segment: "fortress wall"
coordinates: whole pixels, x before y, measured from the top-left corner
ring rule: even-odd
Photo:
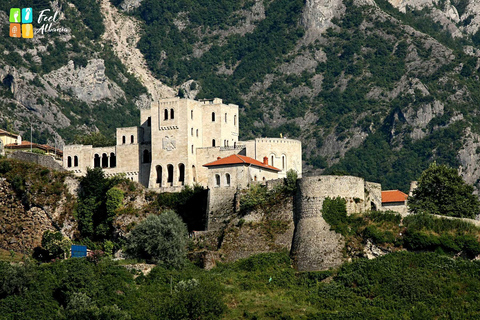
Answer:
[[[152,161],[150,169],[148,188],[154,188],[176,186],[191,185],[193,182],[192,174],[193,154],[190,147],[191,142],[190,127],[194,126],[190,122],[190,111],[193,101],[186,99],[173,98],[161,100],[156,111],[152,110],[151,141]],[[157,166],[162,169],[161,186],[157,182]],[[168,167],[170,164],[173,168],[172,182],[168,182]],[[185,169],[183,183],[180,179],[180,165],[183,164]],[[165,119],[165,109],[169,116]],[[174,117],[172,118],[172,109]]]
[[[231,217],[235,211],[235,195],[237,191],[236,187],[224,187],[220,188],[210,188],[208,193],[207,206],[207,230],[217,230],[222,228]]]
[[[346,199],[347,213],[363,212],[365,200],[364,179],[362,178],[350,176],[317,176],[313,177],[305,177],[299,180],[299,187],[303,192],[311,197],[321,200],[321,204],[326,197],[334,198],[341,197]],[[319,210],[321,210],[321,205],[320,206]]]
[[[92,149],[92,145],[65,145],[63,151],[63,167],[75,173],[77,172],[86,172],[87,167],[93,168],[94,161],[93,160]],[[73,161],[75,155],[79,158],[79,167],[73,167]],[[72,159],[72,167],[68,168],[66,163],[69,155]]]
[[[8,155],[7,158],[12,159],[20,160],[22,161],[35,163],[45,167],[59,171],[67,171],[58,162],[54,160],[53,156],[44,155],[27,152],[17,151]]]
[[[381,190],[381,184],[372,182],[365,182],[365,211],[372,210],[382,210]]]
[[[136,127],[131,127],[117,128],[116,131],[116,139],[117,145],[131,144],[137,144],[141,142],[142,142],[143,136],[143,128],[134,126]],[[123,137],[125,137],[125,143],[123,143]],[[133,135],[133,143],[132,143],[131,138]]]
[[[347,199],[347,212],[352,213],[356,211],[363,210],[365,197],[364,184],[364,179],[350,176],[317,176],[315,177],[306,177],[298,180],[294,214],[295,230],[292,245],[291,254],[294,260],[295,267],[300,271],[307,271],[324,270],[332,267],[336,267],[343,263],[343,259],[342,250],[345,245],[345,241],[342,235],[330,230],[330,226],[323,218],[321,210],[322,210],[323,202],[326,197],[341,197]]]

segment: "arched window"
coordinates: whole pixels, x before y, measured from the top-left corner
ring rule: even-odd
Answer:
[[[174,110],[173,107],[170,111],[170,119],[174,119]]]
[[[126,142],[126,137],[124,136],[122,136],[122,144],[125,144]]]
[[[95,154],[94,157],[94,167],[97,168],[95,167],[100,167],[100,164],[101,160],[99,155],[97,154]]]
[[[134,135],[131,135],[131,142],[133,145],[134,141]]]
[[[156,168],[156,172],[157,176],[156,179],[156,183],[159,184],[159,187],[162,187],[162,167],[159,165],[157,165]]]
[[[216,113],[212,112],[212,122],[215,122],[215,114]]]
[[[72,167],[72,160],[71,156],[68,156],[67,161],[67,167]]]
[[[191,152],[193,155],[194,151],[194,145],[191,145]]]
[[[212,147],[213,147],[217,146],[215,144],[215,139],[212,139]]]
[[[168,120],[168,109],[165,109],[164,112],[164,120]]]
[[[191,130],[191,136],[193,136],[194,129],[192,127]]]
[[[107,168],[108,166],[108,157],[106,153],[103,153],[102,158],[102,168]]]
[[[230,186],[230,179],[231,181],[230,177],[230,174],[228,173],[227,172],[225,176],[226,180],[226,186]]]
[[[271,161],[270,165],[273,166],[274,166],[274,155],[271,155]]]
[[[78,167],[79,163],[78,158],[78,156],[74,156],[74,167]]]
[[[179,179],[180,185],[184,185],[185,179],[185,165],[181,163],[178,165],[179,169]]]
[[[110,153],[110,167],[112,168],[116,167],[116,157],[115,153]]]
[[[196,182],[196,170],[195,165],[192,165],[192,170],[193,182]]]
[[[254,181],[257,181],[257,176],[255,174],[254,179]]]
[[[144,150],[143,153],[143,163],[151,163],[151,156],[149,151],[148,150]]]
[[[193,121],[193,110],[191,110],[191,118]]]
[[[237,115],[234,115],[234,125],[236,125],[237,119]]]
[[[167,164],[167,172],[168,174],[167,179],[167,183],[170,183],[170,185],[173,185],[173,165],[169,164],[168,166]]]
[[[220,185],[220,176],[221,175],[217,174],[215,176],[215,186],[219,187]]]
[[[196,129],[196,137],[198,137],[198,129]]]
[[[284,155],[282,155],[282,170],[285,170],[286,166],[286,156]]]
[[[225,123],[227,123],[227,113],[225,113]]]

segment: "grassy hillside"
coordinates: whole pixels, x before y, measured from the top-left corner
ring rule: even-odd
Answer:
[[[95,263],[80,259],[74,259],[36,266],[32,264],[14,265],[0,262],[0,306],[4,318],[69,319],[167,319],[339,319],[390,319],[475,318],[479,316],[479,293],[480,284],[478,277],[480,266],[477,261],[456,260],[433,253],[414,253],[400,252],[372,260],[363,260],[343,265],[340,269],[324,272],[296,273],[291,267],[291,262],[286,254],[263,254],[206,271],[190,266],[182,270],[167,270],[160,267],[154,268],[148,276],[134,275],[116,263],[106,260]]]

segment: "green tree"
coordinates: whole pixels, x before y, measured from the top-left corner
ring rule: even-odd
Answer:
[[[43,233],[42,238],[42,247],[47,250],[51,258],[65,258],[69,257],[70,253],[70,248],[72,244],[70,240],[62,235],[61,232],[55,232],[48,230]]]
[[[443,165],[439,165],[432,163],[429,168],[423,172],[418,182],[418,186],[413,192],[413,196],[408,198],[408,205],[410,210],[415,213],[427,213],[458,217],[474,218],[480,209],[480,204],[478,198],[473,194],[473,187],[467,184],[459,175],[456,169]]]
[[[107,137],[101,133],[99,132],[93,132],[93,133],[81,135],[76,135],[74,139],[77,143],[88,145],[92,145],[94,147],[103,147],[108,146],[115,145],[115,138],[112,136]]]
[[[168,210],[158,215],[150,215],[135,228],[132,231],[128,240],[126,251],[130,256],[154,261],[155,263],[169,267],[177,268],[182,266],[186,258],[187,232],[186,226],[178,215],[174,211]]]
[[[287,171],[287,173],[285,181],[285,187],[287,192],[292,193],[292,194],[296,192],[296,184],[298,177],[298,176],[297,172],[291,169]]]

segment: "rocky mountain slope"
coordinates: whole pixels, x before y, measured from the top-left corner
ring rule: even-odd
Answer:
[[[480,158],[477,152],[480,131],[478,113],[475,106],[480,102],[478,79],[479,75],[480,21],[478,4],[472,0],[415,1],[357,0],[297,0],[194,1],[112,0],[61,0],[50,3],[44,0],[34,0],[34,12],[51,5],[63,14],[57,24],[70,32],[40,34],[31,41],[8,38],[0,46],[0,104],[2,128],[14,130],[29,136],[30,122],[34,128],[34,140],[41,142],[65,141],[71,144],[77,134],[99,130],[107,135],[112,135],[115,127],[137,124],[138,108],[146,107],[151,99],[176,95],[199,98],[216,96],[240,105],[242,111],[241,138],[282,135],[303,140],[306,171],[355,174],[381,183],[387,188],[406,188],[432,160],[460,167],[465,180],[477,184],[480,174],[476,168]],[[0,6],[0,24],[6,35],[11,4]]]
[[[51,2],[38,0],[32,3],[34,14],[34,28],[40,28],[42,24],[37,20],[41,11],[58,12],[58,20],[52,24],[52,28],[64,28],[66,31],[35,34],[33,40],[6,38],[0,51],[0,104],[2,128],[18,132],[29,138],[32,123],[34,141],[44,143],[57,141],[57,145],[74,142],[79,135],[100,130],[104,134],[111,137],[118,126],[136,125],[138,121],[138,109],[149,105],[152,97],[157,98],[174,95],[172,90],[153,78],[142,62],[142,56],[135,47],[140,29],[134,18],[122,16],[107,0],[102,3],[92,0],[64,1]],[[0,5],[0,26],[7,35],[9,26],[8,17],[9,8],[17,4],[14,3]]]
[[[243,111],[241,126],[243,137],[284,135],[302,139],[307,169],[355,174],[383,184],[387,188],[407,189],[409,184],[432,160],[469,168],[462,171],[468,181],[475,183],[479,176],[472,171],[478,160],[476,152],[469,152],[477,140],[477,114],[474,106],[478,101],[478,48],[479,42],[477,4],[472,1],[458,1],[388,2],[384,0],[330,1],[262,1],[226,2],[207,12],[196,2],[161,2],[143,0],[137,8],[129,12],[145,22],[146,33],[138,43],[155,75],[170,85],[179,85],[188,80],[197,80],[200,89],[197,97],[220,96],[241,106]],[[116,1],[120,9],[123,2]]]

